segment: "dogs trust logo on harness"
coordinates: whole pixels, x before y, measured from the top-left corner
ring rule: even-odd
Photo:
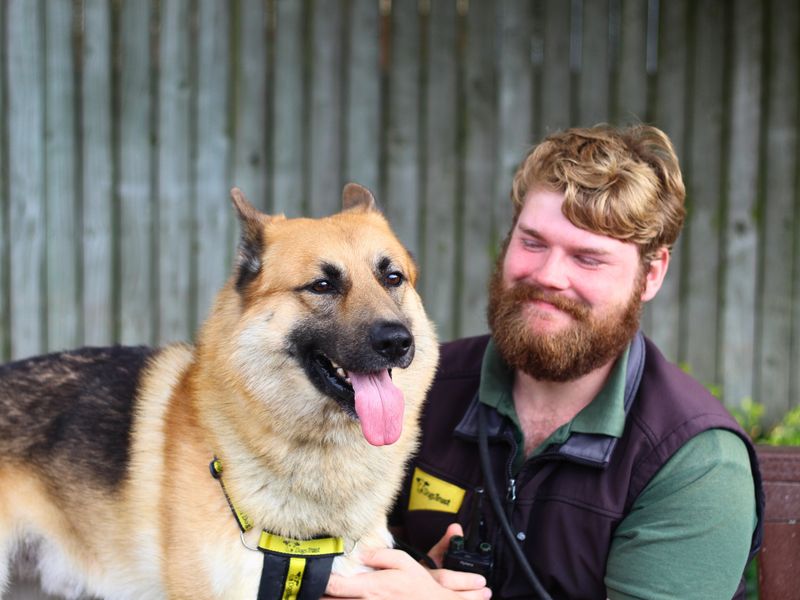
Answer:
[[[409,510],[429,510],[456,514],[460,510],[465,490],[453,484],[431,475],[416,467],[413,474],[409,500]]]

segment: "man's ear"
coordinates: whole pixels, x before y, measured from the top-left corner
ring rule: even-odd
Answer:
[[[645,284],[641,298],[643,302],[647,302],[656,296],[662,285],[667,272],[671,256],[669,250],[666,246],[663,246],[655,252],[655,256],[650,262],[645,275]]]

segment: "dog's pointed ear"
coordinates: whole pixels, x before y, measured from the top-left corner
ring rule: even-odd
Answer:
[[[352,182],[345,184],[342,195],[342,206],[344,211],[363,212],[378,211],[377,206],[373,194],[365,187]]]
[[[236,288],[241,292],[251,280],[255,278],[261,270],[262,256],[265,244],[263,227],[268,218],[254,207],[246,198],[239,188],[234,187],[231,191],[231,200],[238,214],[241,230],[237,259],[237,266],[238,272],[236,284]]]

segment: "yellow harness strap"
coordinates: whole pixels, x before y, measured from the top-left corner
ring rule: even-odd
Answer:
[[[342,538],[326,537],[303,540],[288,538],[262,530],[257,548],[264,554],[264,560],[257,600],[318,600],[324,593],[330,574],[334,557],[344,553],[344,542]],[[218,480],[229,506],[242,533],[252,529],[253,525],[252,519],[234,505],[222,479],[222,462],[215,456],[209,466],[212,477]]]

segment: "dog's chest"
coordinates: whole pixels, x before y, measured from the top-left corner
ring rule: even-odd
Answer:
[[[235,543],[219,544],[219,540],[208,540],[208,544],[199,549],[200,559],[203,563],[203,567],[215,596],[221,598],[256,598],[262,573],[263,559],[263,554],[256,549],[246,548],[238,538]]]

